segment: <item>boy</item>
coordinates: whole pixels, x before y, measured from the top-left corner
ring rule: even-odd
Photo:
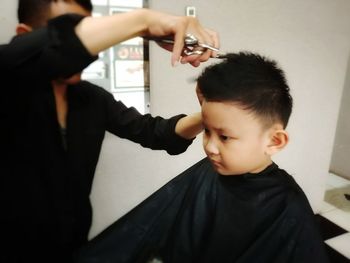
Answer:
[[[198,96],[201,106],[204,129],[203,146],[207,157],[190,168],[163,187],[101,234],[82,252],[80,262],[144,262],[153,256],[166,263],[173,262],[213,263],[240,262],[278,263],[289,262],[328,262],[321,237],[315,224],[312,210],[303,191],[289,174],[280,168],[270,158],[285,147],[288,141],[288,134],[285,129],[292,109],[292,99],[283,73],[274,61],[252,53],[228,54],[223,62],[207,67],[198,79]]]

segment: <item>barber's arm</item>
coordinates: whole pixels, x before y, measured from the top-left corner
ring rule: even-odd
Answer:
[[[14,74],[15,80],[40,81],[48,81],[63,77],[67,77],[81,71],[98,57],[90,54],[75,33],[75,27],[84,17],[79,15],[67,14],[55,18],[48,21],[48,26],[39,28],[28,33],[15,36],[9,43],[0,47],[0,68],[2,73],[7,76]],[[27,84],[22,89],[28,89]]]
[[[183,48],[185,35],[188,33],[194,34],[201,43],[206,43],[218,47],[219,41],[216,33],[202,27],[196,18],[183,16],[176,16],[148,9],[139,9],[128,12],[109,16],[99,17],[87,17],[80,22],[75,29],[76,33],[89,52],[93,55],[97,55],[100,52],[118,43],[137,36],[174,36],[174,42],[171,61],[173,65],[181,59],[181,55]],[[202,62],[208,60],[213,54],[212,50],[208,50],[200,55],[190,56],[182,58],[181,62],[186,63],[190,63],[196,67]]]
[[[203,130],[201,113],[199,112],[184,117],[178,120],[178,121],[175,127],[175,133],[183,138],[187,139],[189,140],[194,138]]]

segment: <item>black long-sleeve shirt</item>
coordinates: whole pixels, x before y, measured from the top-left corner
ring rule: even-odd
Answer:
[[[3,244],[0,255],[2,262],[69,262],[69,256],[73,250],[86,242],[91,222],[91,205],[89,199],[94,174],[105,132],[108,131],[120,137],[129,139],[151,149],[164,149],[170,154],[177,154],[185,151],[192,141],[183,139],[175,134],[175,125],[182,114],[169,119],[140,114],[133,108],[128,108],[103,89],[85,81],[67,88],[68,104],[66,139],[66,150],[63,142],[58,122],[51,80],[68,76],[81,71],[96,58],[89,54],[74,32],[74,27],[83,17],[74,15],[65,15],[50,21],[48,26],[27,34],[15,37],[9,44],[0,46],[0,71],[2,83],[0,101],[1,131],[1,149],[5,156],[1,161],[0,191],[2,214],[0,218],[2,229]]]

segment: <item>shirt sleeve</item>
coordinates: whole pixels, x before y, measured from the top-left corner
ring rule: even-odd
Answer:
[[[9,44],[5,45],[0,48],[1,67],[3,72],[11,73],[16,72],[16,77],[21,78],[23,77],[38,81],[38,79],[45,81],[55,79],[62,77],[68,77],[76,73],[80,72],[97,58],[91,55],[84,46],[75,33],[75,26],[85,17],[78,15],[70,14],[57,17],[48,22],[48,26],[37,29],[31,32],[14,37]]]
[[[159,116],[154,117],[150,114],[141,115],[134,107],[127,107],[120,101],[115,101],[111,94],[108,99],[106,104],[107,106],[107,130],[112,133],[122,138],[125,138],[140,144],[144,147],[150,148],[156,150],[166,150],[169,154],[174,155],[184,152],[193,141],[194,138],[190,140],[184,139],[175,133],[175,127],[179,119],[185,116],[184,114],[180,114],[168,119],[163,118]]]

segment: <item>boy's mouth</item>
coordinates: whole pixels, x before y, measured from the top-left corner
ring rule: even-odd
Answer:
[[[210,158],[210,161],[215,168],[218,168],[222,166],[220,162]]]

